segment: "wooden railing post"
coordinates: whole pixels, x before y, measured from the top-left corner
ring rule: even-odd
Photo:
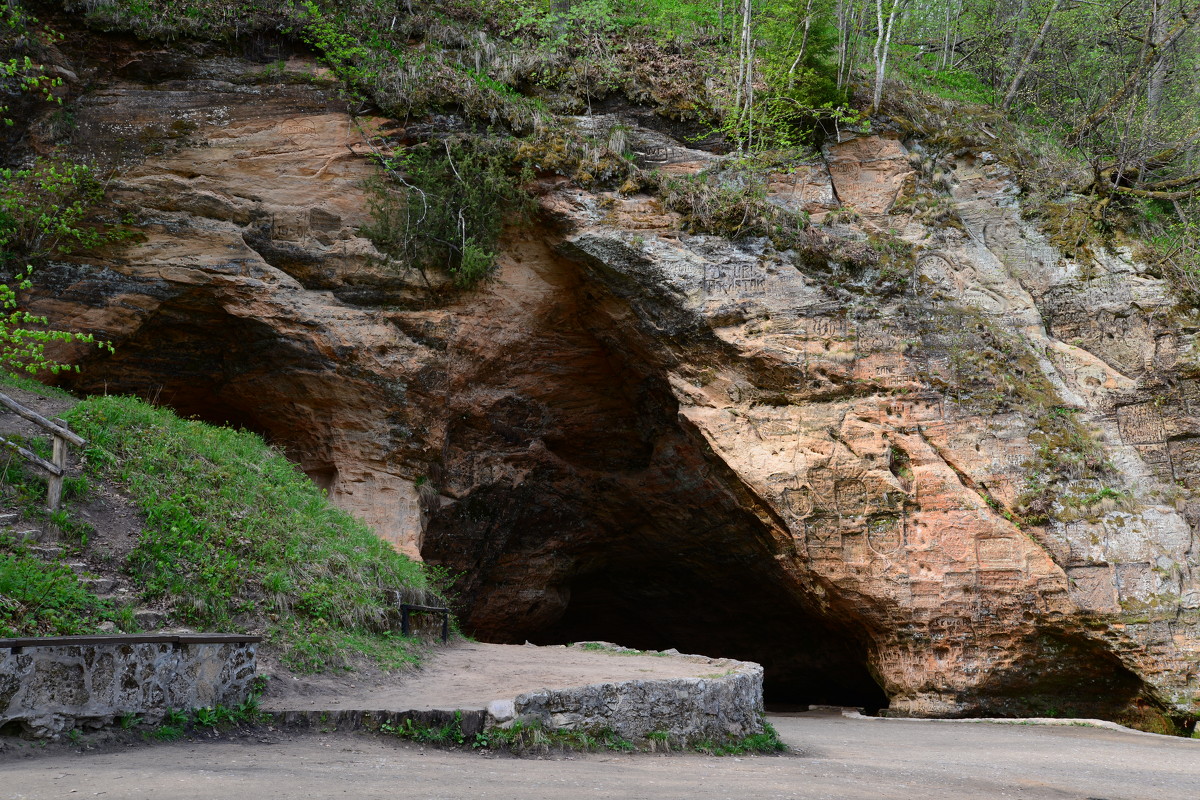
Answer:
[[[58,419],[53,422],[25,407],[5,394],[0,393],[0,404],[47,431],[53,436],[52,461],[48,462],[12,441],[0,437],[0,446],[14,450],[27,460],[37,465],[48,473],[47,507],[52,512],[58,510],[61,504],[63,483],[66,468],[67,446],[69,442],[83,448],[87,442],[77,434],[71,431],[64,420]]]
[[[50,474],[48,480],[47,505],[49,511],[53,512],[58,510],[61,504],[64,477],[66,464],[67,441],[55,433],[53,437],[53,444],[52,463],[62,471],[58,474]]]

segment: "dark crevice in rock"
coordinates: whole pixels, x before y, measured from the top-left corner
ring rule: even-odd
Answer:
[[[983,684],[981,693],[989,702],[986,711],[1017,716],[1054,716],[1092,718],[1111,718],[1115,711],[1137,707],[1145,691],[1144,682],[1122,665],[1118,658],[1101,644],[1074,632],[1045,630],[1026,637],[1024,643],[1032,657],[990,677]]]
[[[170,407],[183,416],[260,433],[305,466],[317,455],[325,431],[313,427],[311,410],[305,409],[306,385],[322,382],[331,365],[326,357],[301,340],[286,337],[257,319],[229,314],[209,288],[178,291],[151,312],[133,336],[119,342],[113,355],[94,357],[82,373],[64,373],[63,383],[81,393],[133,394]]]

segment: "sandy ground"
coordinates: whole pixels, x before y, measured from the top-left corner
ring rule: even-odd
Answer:
[[[623,680],[713,676],[726,672],[728,662],[702,657],[664,657],[648,655],[634,655],[559,646],[541,647],[460,642],[430,650],[421,668],[410,673],[387,676],[289,676],[273,679],[262,704],[265,710],[374,710],[483,709],[491,700],[512,698],[522,693],[545,688],[562,688]]]
[[[542,758],[499,757],[469,750],[443,751],[364,734],[286,736],[277,732],[251,740],[148,745],[94,753],[62,752],[35,758],[0,761],[0,799],[13,800],[96,797],[163,800],[269,800],[327,800],[340,797],[432,800],[487,797],[550,800],[569,798],[620,798],[631,800],[704,800],[760,798],[829,798],[833,800],[961,800],[965,798],[1028,798],[1034,800],[1155,800],[1196,797],[1200,789],[1200,741],[1137,735],[1094,728],[935,723],[900,720],[846,719],[839,715],[805,714],[770,717],[795,754],[776,757],[717,758],[694,755],[633,754],[550,755]]]

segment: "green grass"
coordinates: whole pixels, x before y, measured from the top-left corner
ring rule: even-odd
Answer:
[[[46,562],[28,553],[27,548],[8,534],[0,533],[0,637],[16,637],[83,634],[94,632],[99,623],[113,616],[112,609],[84,587],[73,572],[64,565]]]
[[[999,100],[996,90],[986,84],[970,71],[959,69],[930,69],[918,63],[915,57],[916,48],[909,46],[897,46],[894,50],[895,57],[892,62],[895,70],[912,84],[945,99],[971,105],[994,106]]]
[[[518,754],[548,753],[552,750],[563,752],[615,751],[620,752],[691,750],[712,755],[775,754],[787,751],[787,746],[779,739],[776,730],[768,723],[764,723],[764,733],[739,738],[731,737],[722,741],[704,740],[687,746],[674,742],[671,735],[664,731],[650,732],[642,745],[625,738],[608,728],[591,731],[546,728],[538,722],[526,723],[518,720],[506,728],[493,728],[469,737],[461,730],[461,714],[456,712],[454,719],[442,726],[433,726],[407,719],[398,724],[386,723],[380,726],[379,732],[408,740],[444,747],[469,746],[476,749],[501,750]]]
[[[70,393],[60,388],[46,385],[29,376],[11,372],[7,373],[0,372],[0,389],[7,388],[23,389],[49,399],[68,399],[73,397]]]
[[[731,738],[724,741],[715,741],[707,740],[696,743],[692,748],[697,751],[719,756],[752,754],[750,753],[769,754],[782,753],[788,750],[787,745],[779,739],[777,731],[770,723],[764,722],[764,732],[740,738]]]
[[[396,622],[385,593],[391,589],[412,600],[425,601],[431,589],[423,566],[392,550],[365,525],[335,507],[295,466],[253,434],[178,418],[171,412],[128,397],[95,397],[81,402],[63,416],[89,442],[84,454],[90,481],[113,479],[128,491],[146,518],[144,531],[128,563],[128,571],[141,586],[145,600],[167,602],[174,619],[200,629],[265,629],[289,662],[312,672],[345,664],[350,653],[361,653],[392,667],[409,660],[410,641],[390,633]]]

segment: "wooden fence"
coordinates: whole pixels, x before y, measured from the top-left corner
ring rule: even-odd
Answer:
[[[68,428],[66,422],[61,420],[52,421],[31,410],[7,395],[0,393],[0,404],[27,420],[47,431],[53,436],[53,448],[51,461],[47,461],[29,450],[7,439],[0,437],[0,446],[13,450],[27,460],[48,473],[47,508],[51,511],[57,510],[61,504],[63,480],[66,471],[67,443],[82,447],[86,445],[86,441]]]

